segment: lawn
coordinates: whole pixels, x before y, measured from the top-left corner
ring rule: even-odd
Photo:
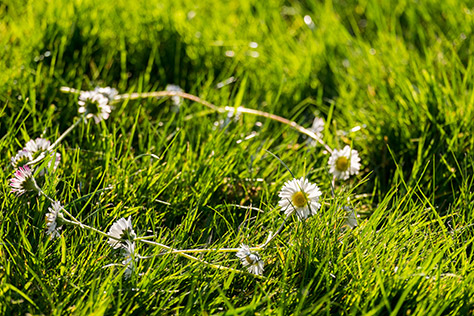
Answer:
[[[474,118],[474,5],[473,1],[436,0],[219,1],[69,0],[32,1],[0,0],[0,223],[0,314],[5,315],[380,315],[441,315],[474,313]]]

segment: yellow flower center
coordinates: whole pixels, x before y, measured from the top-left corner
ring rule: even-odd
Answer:
[[[291,199],[292,199],[292,204],[296,207],[300,208],[306,206],[308,202],[308,199],[305,193],[301,191],[297,191],[299,192],[294,193]]]
[[[346,171],[348,169],[349,165],[349,161],[346,157],[342,156],[336,160],[336,169],[339,171]]]
[[[249,256],[251,255],[247,255],[245,258],[245,260],[246,260],[248,264],[253,264],[254,260]]]
[[[17,161],[16,160],[15,167],[21,167],[23,166],[30,161],[28,157],[24,156],[22,157]]]

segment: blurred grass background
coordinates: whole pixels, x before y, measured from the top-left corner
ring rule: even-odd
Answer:
[[[25,314],[124,314],[232,313],[237,314],[324,314],[433,314],[466,313],[472,311],[472,238],[474,95],[473,42],[474,3],[470,1],[219,1],[48,1],[0,1],[0,139],[2,191],[0,265],[2,313]],[[17,199],[8,193],[9,159],[31,138],[43,136],[53,140],[72,123],[77,115],[76,96],[59,93],[61,85],[86,90],[98,85],[116,87],[121,93],[163,90],[172,83],[219,106],[243,105],[286,117],[309,128],[315,115],[327,120],[324,139],[334,149],[350,144],[361,153],[363,169],[359,177],[338,190],[336,200],[330,200],[330,178],[326,171],[327,157],[320,147],[308,147],[303,137],[284,125],[248,115],[219,126],[225,115],[202,113],[207,109],[187,101],[178,113],[172,112],[170,99],[126,101],[117,105],[108,122],[83,125],[68,137],[61,148],[63,169],[43,183],[45,189],[92,225],[106,230],[118,217],[132,215],[142,235],[153,234],[177,248],[238,246],[240,242],[259,244],[281,219],[276,208],[278,191],[290,175],[264,149],[276,153],[298,177],[306,175],[324,190],[328,203],[307,225],[292,223],[266,258],[265,282],[219,272],[170,256],[156,257],[139,266],[141,275],[127,282],[101,267],[115,258],[103,239],[67,228],[61,241],[48,241],[44,234],[44,213],[49,205],[42,199]],[[340,205],[348,203],[363,215],[363,224],[352,233],[337,234],[332,228],[340,226]],[[230,204],[252,205],[267,211],[263,214],[246,212]],[[207,260],[225,260],[238,267],[232,256],[209,254]],[[238,225],[250,215],[258,217],[246,230]],[[92,192],[111,185],[115,188],[99,195]],[[158,154],[160,161],[139,155]],[[242,142],[253,131],[257,136]]]

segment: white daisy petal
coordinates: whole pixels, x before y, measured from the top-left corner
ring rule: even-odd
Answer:
[[[182,97],[175,95],[176,96],[172,96],[171,99],[173,104],[172,111],[177,112],[179,112],[179,110],[183,102],[183,101]],[[183,92],[183,89],[177,85],[172,84],[168,84],[165,89],[166,91],[177,92]]]
[[[138,259],[138,257],[135,253],[135,242],[132,242],[128,240],[123,245],[122,250],[123,248],[123,253],[125,258],[122,262],[122,264],[126,266],[123,276],[126,279],[130,278],[133,273],[135,270],[135,263]]]
[[[347,215],[347,216],[343,225],[344,226],[352,228],[354,228],[358,226],[358,222],[357,219],[358,215],[356,215],[355,211],[349,207],[345,205],[343,209],[346,211]]]
[[[101,94],[108,99],[109,102],[114,100],[117,95],[118,95],[118,91],[114,88],[108,87],[103,88],[99,87],[94,88],[94,92]]]
[[[35,157],[37,153],[41,153],[42,152],[47,151],[51,144],[49,140],[42,138],[36,138],[35,140],[31,140],[27,142],[24,148],[24,150],[29,151]]]
[[[322,133],[322,132],[324,129],[325,123],[323,119],[318,117],[315,117],[313,121],[311,129],[314,133],[319,134],[317,133]]]
[[[49,140],[42,138],[36,138],[35,140],[31,140],[27,142],[24,148],[18,152],[16,156],[11,159],[12,164],[14,167],[18,167],[23,166],[28,163],[38,158],[43,159],[48,153],[50,149],[51,143]],[[53,169],[55,172],[60,162],[61,156],[58,152],[57,154],[51,153],[49,157],[50,159],[48,164],[48,168],[50,168],[53,160],[54,160],[54,165]],[[37,173],[41,176],[45,174],[47,170],[43,169]]]
[[[325,123],[323,119],[318,117],[315,117],[313,121],[312,126],[309,130],[316,134],[319,138],[323,138],[323,132],[325,127]],[[310,138],[312,139],[308,139],[309,145],[314,147],[315,146],[319,143],[314,139]]]

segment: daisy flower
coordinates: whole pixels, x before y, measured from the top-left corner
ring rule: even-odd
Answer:
[[[33,158],[35,158],[39,156],[39,154],[48,150],[51,144],[49,140],[42,138],[36,138],[35,140],[31,140],[27,142],[23,150],[28,151],[32,154]]]
[[[279,193],[280,200],[279,205],[288,217],[290,215],[295,211],[300,219],[305,219],[310,215],[315,215],[321,206],[321,205],[318,201],[322,193],[317,185],[311,183],[303,177],[299,179],[294,179],[286,182]]]
[[[360,162],[360,158],[358,153],[356,150],[352,150],[347,144],[342,150],[334,150],[328,162],[329,168],[329,172],[334,175],[335,178],[339,179],[346,180],[352,175],[357,175],[361,167]]]
[[[106,120],[109,116],[111,109],[110,105],[108,105],[109,99],[102,94],[98,92],[94,91],[85,91],[80,94],[78,103],[80,106],[78,112],[81,114],[85,114],[85,118],[88,119],[93,118],[96,124],[103,120]]]
[[[136,234],[132,228],[131,217],[127,218],[129,219],[121,218],[112,225],[108,233],[111,236],[115,238],[109,238],[108,242],[110,246],[116,249],[125,247],[125,244],[119,240],[117,238],[122,239],[126,241],[132,241],[136,238]]]
[[[14,174],[13,178],[10,179],[11,193],[16,192],[17,196],[21,195],[27,191],[35,191],[40,192],[40,190],[36,183],[33,173],[29,166],[25,165],[25,166],[19,168]]]
[[[121,248],[123,256],[125,257],[121,264],[114,263],[103,266],[103,268],[115,266],[125,266],[125,269],[123,273],[123,277],[126,279],[130,278],[133,273],[134,272],[136,267],[135,263],[139,258],[143,258],[135,251],[135,242],[129,241],[131,240],[127,240],[121,244]]]
[[[39,157],[44,157],[44,154],[48,152],[51,145],[51,143],[49,140],[42,138],[36,138],[35,140],[31,140],[27,142],[23,150],[19,151],[17,155],[12,158],[12,164],[16,167],[21,166]],[[53,160],[54,160],[54,170],[56,170],[59,164],[62,156],[58,153],[54,154],[53,152],[50,156],[51,158],[48,164],[48,168],[50,168]],[[44,169],[39,172],[40,176],[44,175],[45,171]]]
[[[11,158],[11,162],[12,166],[16,168],[24,166],[26,164],[32,160],[33,160],[32,154],[29,151],[25,150],[20,150],[15,156]]]
[[[53,171],[57,171],[56,170],[58,167],[61,159],[61,155],[58,153],[54,154],[51,154],[48,164],[47,169],[50,169],[53,162],[54,161]],[[40,176],[44,176],[45,175],[47,171],[45,167],[38,172],[39,177]]]
[[[61,158],[61,154],[59,153],[51,153],[47,167],[49,170],[54,161],[53,171],[56,171],[57,167],[58,168]],[[44,176],[47,171],[46,172],[46,168],[42,168],[38,173],[39,176]]]
[[[52,203],[51,208],[48,208],[49,212],[46,215],[47,234],[50,235],[50,238],[53,239],[60,236],[58,231],[62,228],[60,221],[63,215],[61,214],[62,208],[61,204],[57,201],[56,201]]]
[[[102,87],[97,87],[94,89],[94,93],[95,92],[102,95],[107,98],[109,102],[114,100],[117,95],[118,95],[118,91],[115,89],[110,87],[100,88]]]
[[[264,269],[264,263],[261,259],[258,253],[254,252],[251,252],[249,246],[245,245],[246,244],[241,244],[239,250],[236,254],[236,256],[240,259],[243,266],[247,267],[249,273],[255,274],[256,275],[260,275],[263,273]]]

